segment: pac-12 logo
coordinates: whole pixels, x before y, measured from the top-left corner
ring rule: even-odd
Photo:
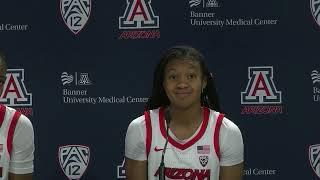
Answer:
[[[32,94],[28,92],[25,86],[24,82],[25,78],[24,73],[24,69],[8,69],[6,75],[6,80],[3,87],[3,91],[0,98],[0,103],[9,106],[32,106]]]
[[[63,146],[59,147],[59,153],[58,151],[59,161],[60,165],[65,175],[71,180],[75,180],[75,179],[79,180],[81,178],[88,166],[90,158],[90,151],[89,147],[80,145],[66,145],[68,146]]]
[[[314,18],[314,19],[319,26],[320,26],[320,1],[318,0],[310,0],[310,6],[312,14]]]
[[[83,29],[87,22],[90,16],[91,10],[91,0],[60,0],[60,9],[61,15],[65,23],[70,30],[75,34],[77,34]]]
[[[309,148],[309,161],[312,168],[315,174],[320,178],[320,144],[316,144],[318,145],[311,145]]]
[[[127,0],[127,6],[123,15],[119,17],[119,29],[136,29],[155,28],[159,28],[159,16],[156,16],[153,11],[151,4],[151,0]]]
[[[261,67],[249,67],[248,70],[248,75],[249,81],[247,85],[245,92],[241,92],[241,104],[281,104],[282,102],[281,95],[281,91],[278,91],[275,86],[273,79],[273,67],[271,66],[265,66]]]

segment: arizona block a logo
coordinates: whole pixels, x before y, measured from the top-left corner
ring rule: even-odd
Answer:
[[[262,67],[249,67],[248,70],[248,75],[249,81],[247,85],[245,92],[241,92],[241,104],[278,104],[282,103],[281,95],[281,91],[278,91],[275,86],[273,79],[273,67],[271,66],[266,66]]]
[[[0,98],[0,103],[3,104],[10,106],[31,106],[32,104],[32,94],[27,92],[24,82],[25,78],[24,77],[24,69],[8,69],[6,75],[6,80],[3,87],[3,91]]]
[[[123,15],[119,17],[119,29],[136,29],[155,28],[159,28],[159,16],[155,16],[155,15],[151,6],[151,0],[127,0],[127,6],[125,11]]]
[[[75,34],[77,34],[83,29],[87,22],[90,16],[91,10],[91,0],[60,0],[60,7],[61,15],[65,23],[70,30]]]
[[[89,163],[90,155],[90,151],[89,147],[78,145],[66,145],[68,146],[63,146],[59,148],[58,157],[59,155],[59,162],[62,169],[65,175],[71,180],[78,180],[81,178],[85,171]]]

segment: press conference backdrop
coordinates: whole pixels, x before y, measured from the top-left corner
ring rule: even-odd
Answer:
[[[6,53],[9,68],[4,90],[1,96],[0,102],[19,110],[31,119],[35,130],[35,180],[65,180],[70,179],[93,180],[125,179],[125,171],[123,167],[124,153],[124,142],[127,126],[135,118],[141,115],[145,104],[151,92],[153,69],[164,50],[174,45],[187,44],[199,49],[205,55],[207,64],[214,77],[223,110],[227,117],[236,123],[242,131],[245,145],[245,165],[244,176],[246,180],[279,180],[288,179],[311,180],[320,179],[320,121],[319,117],[320,97],[320,68],[319,53],[320,31],[320,2],[316,0],[245,0],[241,1],[227,0],[184,0],[180,1],[158,0],[120,0],[114,1],[86,0],[25,1],[19,0],[1,1],[0,22],[0,46]]]

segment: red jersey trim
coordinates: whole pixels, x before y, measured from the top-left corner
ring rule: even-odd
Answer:
[[[7,142],[7,147],[9,154],[10,156],[11,154],[13,141],[14,133],[17,123],[21,115],[21,113],[17,111],[16,111],[13,116],[11,123],[9,127]]]
[[[215,151],[218,158],[220,161],[220,151],[219,138],[220,130],[222,123],[223,117],[224,119],[224,114],[220,113],[217,119],[215,128],[214,133],[214,139],[213,137],[214,143],[213,141]]]
[[[204,107],[203,110],[203,121],[199,131],[192,139],[183,144],[179,143],[169,136],[168,138],[168,142],[175,147],[181,150],[184,150],[190,147],[198,141],[204,134],[208,124],[210,111],[209,110],[208,108]],[[159,120],[160,130],[162,135],[165,139],[167,138],[165,125],[164,114],[164,109],[162,106],[159,110]]]
[[[6,111],[6,107],[4,105],[0,105],[0,129],[4,120]]]
[[[152,135],[152,131],[151,122],[150,111],[145,111],[144,114],[145,118],[146,132],[146,154],[148,159],[148,156],[150,152],[151,147]]]

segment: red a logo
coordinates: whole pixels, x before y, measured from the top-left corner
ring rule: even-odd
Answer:
[[[159,16],[155,16],[155,15],[151,6],[151,0],[127,0],[127,6],[123,16],[119,17],[119,29],[136,29],[155,28],[159,28]]]
[[[6,80],[3,87],[3,91],[0,98],[0,103],[3,104],[10,106],[31,106],[32,104],[32,94],[27,92],[24,82],[24,69],[8,69],[7,72],[6,76]]]
[[[273,79],[273,67],[271,66],[263,66],[261,67],[250,67],[248,68],[248,72],[249,82],[248,82],[246,90],[243,92],[241,92],[241,104],[279,104],[282,102],[281,97],[281,91],[278,91],[275,86]]]

